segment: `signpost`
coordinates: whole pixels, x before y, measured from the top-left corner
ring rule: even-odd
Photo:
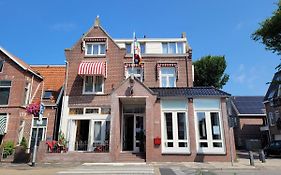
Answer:
[[[36,124],[36,131],[35,142],[33,152],[32,161],[32,165],[30,166],[35,166],[36,157],[37,151],[37,145],[38,139],[39,129],[39,125],[42,125],[43,122],[42,117],[43,119],[43,115],[45,108],[45,107],[43,103],[40,103],[40,108],[38,121],[37,119]]]

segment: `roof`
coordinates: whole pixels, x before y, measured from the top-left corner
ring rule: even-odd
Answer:
[[[268,100],[273,99],[277,97],[278,95],[278,91],[280,82],[278,81],[281,81],[281,71],[279,71],[275,73],[268,89],[266,94],[264,98],[264,101],[270,101]]]
[[[158,97],[191,97],[189,98],[196,97],[228,97],[231,95],[221,90],[217,89],[213,87],[184,87],[166,88],[160,88],[156,87],[158,88],[149,88],[156,93],[157,93]]]
[[[46,90],[59,91],[63,85],[64,84],[65,76],[65,65],[31,65],[31,68],[38,73],[44,78],[44,90]]]
[[[265,107],[263,103],[263,96],[233,96],[232,98],[231,96],[232,104],[234,107],[234,108],[238,114],[238,115],[241,114],[257,114],[264,115]]]
[[[1,51],[14,62],[23,69],[38,77],[42,79],[42,77],[31,69],[31,67],[21,59],[9,52],[5,49],[0,46],[0,51]]]

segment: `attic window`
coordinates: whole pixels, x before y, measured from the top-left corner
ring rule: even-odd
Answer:
[[[0,72],[4,72],[3,71],[4,60],[0,60]]]
[[[43,99],[50,99],[53,95],[53,91],[44,91]]]

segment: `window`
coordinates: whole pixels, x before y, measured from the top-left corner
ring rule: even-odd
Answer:
[[[105,55],[106,48],[106,44],[104,43],[87,43],[86,46],[86,55]]]
[[[187,112],[183,111],[184,112],[178,111],[169,112],[167,111],[163,112],[163,126],[164,124],[163,131],[164,135],[163,146],[163,153],[189,153],[188,138],[188,132],[187,127],[188,129],[186,113]]]
[[[99,141],[100,142],[101,141],[101,137],[102,123],[101,121],[95,121],[94,124],[94,142]]]
[[[269,112],[268,115],[270,126],[272,126],[276,125],[276,119],[273,113],[274,112]]]
[[[44,91],[43,98],[44,99],[50,99],[53,95],[53,91]]]
[[[141,67],[133,67],[135,68],[131,67],[128,67],[127,70],[126,78],[128,78],[131,74],[135,74],[133,75],[142,82],[143,80],[143,68]]]
[[[100,144],[108,144],[110,135],[110,121],[104,120],[92,120],[92,124],[93,132],[92,142],[94,147],[99,145]]]
[[[140,44],[141,54],[147,53],[146,52],[146,46],[144,42],[141,42]]]
[[[129,54],[133,53],[131,52],[132,48],[131,49],[132,45],[131,47],[132,44],[130,43],[126,43],[125,45],[126,49],[126,53]]]
[[[46,140],[47,124],[47,118],[43,118],[42,121],[42,123],[40,124],[37,123],[38,119],[39,118],[33,118],[32,129],[32,131],[30,141],[30,152],[32,152],[35,145],[36,135],[37,129],[38,127],[38,135],[37,146],[39,146],[39,143],[42,141]]]
[[[100,112],[100,108],[86,108],[85,110],[85,114],[99,114]]]
[[[70,108],[69,111],[69,115],[83,115],[83,108]]]
[[[103,93],[104,80],[103,76],[85,76],[84,80],[84,84],[83,93],[86,94],[98,94]]]
[[[24,106],[28,104],[29,104],[29,99],[30,91],[29,93],[30,87],[30,83],[28,82],[25,83],[24,93],[23,104]]]
[[[3,72],[4,60],[0,60],[0,73]]]
[[[0,80],[0,105],[8,105],[10,91],[11,85],[11,81],[6,80],[2,80],[1,82]]]
[[[224,153],[224,149],[222,133],[221,121],[220,117],[219,112],[212,112],[198,111],[200,112],[196,112],[197,134],[197,148],[199,153]]]
[[[161,72],[160,87],[176,87],[176,82],[175,67],[161,67]]]
[[[163,42],[162,45],[162,53],[165,54],[182,54],[184,53],[183,48],[183,42]]]

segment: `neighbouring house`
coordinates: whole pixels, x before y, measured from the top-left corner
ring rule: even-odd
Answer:
[[[264,129],[267,130],[269,134],[270,140],[281,140],[281,120],[280,116],[281,108],[281,83],[280,85],[281,77],[281,71],[279,71],[275,73],[275,74],[264,98],[264,103],[266,111],[267,117],[268,126]]]
[[[140,64],[132,64],[133,39],[112,39],[100,25],[98,17],[93,25],[71,48],[65,49],[66,61],[66,80],[63,99],[62,116],[60,123],[60,129],[65,134],[68,144],[69,156],[73,151],[76,160],[82,161],[87,158],[93,162],[116,161],[134,161],[134,154],[138,155],[146,161],[150,162],[155,161],[230,161],[235,152],[233,133],[232,129],[228,125],[228,116],[226,108],[226,101],[231,95],[213,87],[193,87],[192,52],[184,32],[180,38],[137,38],[140,44],[142,60]],[[71,160],[66,158],[61,158],[65,155],[61,154],[59,160]]]
[[[232,114],[235,119],[234,133],[235,141],[236,148],[241,149],[250,149],[254,147],[260,148],[266,145],[267,141],[267,133],[260,130],[260,128],[266,125],[266,119],[265,108],[263,102],[264,96],[232,96],[231,99]]]
[[[33,148],[35,141],[35,133],[37,125],[38,116],[34,116],[26,112],[26,107],[32,104],[39,104],[41,99],[42,89],[44,90],[45,76],[40,74],[37,70],[32,67],[19,58],[15,56],[0,46],[0,142],[1,144],[6,141],[12,141],[16,145],[20,144],[23,137],[25,137],[28,143],[28,148]],[[55,107],[48,109],[48,105],[43,115],[43,123],[39,127],[39,138],[38,143],[40,140],[44,140],[49,137],[53,139],[53,132],[54,124],[57,113]],[[60,86],[62,86],[64,81],[60,81]]]

